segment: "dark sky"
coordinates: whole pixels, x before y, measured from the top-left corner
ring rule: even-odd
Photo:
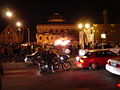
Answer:
[[[108,10],[109,22],[110,23],[120,23],[120,5],[119,0],[47,0],[49,1],[45,0],[0,0],[0,12],[1,12],[5,9],[8,8],[14,11],[14,14],[21,19],[26,23],[30,25],[34,25],[34,26],[38,24],[45,23],[46,23],[47,20],[49,16],[50,16],[54,13],[57,12],[59,13],[67,19],[69,23],[73,23],[73,24],[80,20],[80,19],[85,18],[92,20],[93,23],[102,23],[102,11],[106,8]],[[4,17],[3,17],[1,13],[0,20],[3,22],[6,22]]]

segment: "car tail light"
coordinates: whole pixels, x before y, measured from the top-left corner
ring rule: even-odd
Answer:
[[[78,55],[76,58],[76,61],[80,61],[80,57]]]

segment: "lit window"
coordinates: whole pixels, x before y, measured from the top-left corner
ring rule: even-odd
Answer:
[[[106,34],[101,34],[101,38],[106,39]]]

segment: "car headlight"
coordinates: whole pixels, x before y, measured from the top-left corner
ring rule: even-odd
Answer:
[[[85,61],[81,59],[80,58],[80,63],[83,63]]]
[[[76,58],[76,61],[80,61],[80,57],[78,55]]]

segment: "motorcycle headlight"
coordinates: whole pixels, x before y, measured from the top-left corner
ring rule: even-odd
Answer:
[[[62,60],[64,60],[64,58],[62,57],[59,58]]]

